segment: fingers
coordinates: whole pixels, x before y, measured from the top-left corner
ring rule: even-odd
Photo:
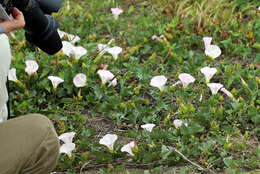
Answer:
[[[18,29],[23,28],[25,26],[25,22],[24,17],[21,11],[20,12],[17,8],[13,8],[12,12],[13,20],[8,21],[8,20],[3,21],[1,22],[0,20],[0,26],[4,29],[7,34],[12,31]]]
[[[16,25],[15,29],[23,28],[25,25],[24,17],[22,12],[20,11],[15,7],[14,7],[12,11],[12,14],[15,21]]]

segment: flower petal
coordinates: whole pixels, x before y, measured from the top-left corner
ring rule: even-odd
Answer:
[[[72,143],[74,137],[76,133],[74,132],[66,132],[68,133],[63,133],[63,134],[59,136],[59,139],[63,141],[65,143]]]
[[[16,70],[17,69],[13,68],[9,70],[8,73],[8,80],[16,82],[18,81],[16,74]]]
[[[156,76],[151,79],[150,84],[151,86],[159,88],[162,92],[163,88],[167,81],[167,78],[165,76],[161,75],[162,76]]]
[[[118,138],[119,137],[115,134],[106,134],[101,140],[100,138],[99,144],[105,145],[106,146],[111,150],[113,150],[113,147],[115,142]]]
[[[210,89],[213,95],[214,95],[224,86],[222,84],[218,83],[208,83],[207,85]]]
[[[179,78],[182,83],[184,88],[186,88],[189,84],[194,82],[195,80],[195,78],[189,74],[185,73],[183,73],[179,75]]]
[[[145,124],[140,126],[142,127],[142,128],[150,132],[152,132],[153,127],[154,129],[155,124]]]
[[[84,87],[86,84],[86,75],[82,73],[77,74],[73,79],[73,82],[76,87],[81,88],[79,87]]]

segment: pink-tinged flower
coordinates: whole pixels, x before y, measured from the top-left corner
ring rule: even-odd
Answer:
[[[83,87],[86,85],[86,75],[82,73],[77,74],[73,79],[73,81],[74,85],[78,88]]]
[[[206,47],[205,52],[206,55],[214,59],[220,56],[221,54],[221,49],[216,45],[210,45]]]
[[[123,11],[120,7],[116,7],[118,8],[111,8],[111,11],[113,15],[115,20],[117,20],[119,15],[124,12]]]
[[[201,93],[199,101],[202,102],[203,96]]]
[[[101,140],[100,138],[99,144],[101,144],[107,146],[112,153],[113,151],[115,141],[118,139],[118,136],[115,134],[106,134]]]
[[[53,86],[53,87],[56,91],[56,87],[57,88],[59,84],[64,82],[64,80],[59,77],[55,76],[49,76],[48,78],[51,82]]]
[[[210,45],[211,45],[212,37],[203,37],[204,44],[205,48]]]
[[[115,60],[117,60],[118,56],[122,51],[122,48],[121,48],[117,46],[109,48],[106,50],[106,51],[112,55]]]
[[[165,83],[166,85],[167,79],[165,76],[161,75],[162,76],[156,76],[151,79],[150,84],[151,86],[156,87],[160,89],[160,91],[164,91],[163,90]]]
[[[221,88],[220,90],[229,97],[233,99],[234,97],[232,93],[230,92],[225,88]]]
[[[175,119],[173,122],[173,123],[175,127],[176,128],[180,128],[182,125],[183,124],[187,127],[188,127],[188,123],[183,123],[183,121],[178,119]]]
[[[208,83],[207,85],[210,89],[213,95],[217,94],[217,92],[224,86],[222,84],[218,83]]]
[[[8,73],[8,80],[15,82],[19,82],[18,81],[16,74],[16,70],[17,69],[13,68],[9,70]]]
[[[209,83],[211,78],[212,78],[217,71],[217,69],[215,68],[205,67],[200,69],[201,73],[203,73],[205,77],[206,81],[206,83]]]
[[[104,84],[113,79],[114,77],[114,76],[110,71],[106,70],[98,70],[97,72],[101,79],[102,83],[103,84]]]
[[[70,56],[74,56],[76,59],[80,59],[80,57],[81,57],[86,54],[87,54],[87,50],[83,47],[79,46],[75,46],[69,42],[65,41],[62,41],[63,46],[62,50],[64,54],[70,57]]]
[[[60,153],[64,153],[68,155],[69,156],[71,156],[72,152],[75,148],[76,145],[73,143],[67,143],[63,144],[60,148]]]
[[[185,73],[183,73],[178,76],[180,80],[183,85],[184,88],[186,88],[189,84],[194,82],[195,80],[195,78],[189,74]]]
[[[133,141],[125,145],[121,148],[121,152],[126,152],[130,154],[131,156],[135,156],[134,155],[132,151],[132,147],[133,149],[136,145],[135,141]]]
[[[65,143],[72,143],[74,137],[76,133],[74,132],[69,132],[67,133],[63,133],[63,134],[59,136],[59,139],[63,141]]]
[[[30,75],[35,74],[39,67],[36,61],[32,60],[28,60],[24,63],[26,64],[25,72],[29,73],[27,74]]]
[[[115,77],[114,80],[112,80],[111,84],[114,88],[117,84],[117,79]]]
[[[142,128],[150,132],[152,132],[152,130],[155,126],[155,124],[143,124],[145,125],[141,125],[141,129]]]
[[[152,40],[158,40],[158,41],[162,40],[166,41],[167,40],[165,36],[163,35],[162,35],[159,37],[155,35],[153,35],[152,38]]]

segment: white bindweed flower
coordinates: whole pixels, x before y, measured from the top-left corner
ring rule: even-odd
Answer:
[[[66,132],[68,133],[64,133],[58,137],[58,138],[64,142],[65,143],[72,143],[74,137],[76,133],[74,132]]]
[[[216,68],[204,67],[200,69],[201,73],[203,73],[205,77],[206,81],[206,83],[209,83],[211,78],[212,78],[217,71],[217,69]]]
[[[80,40],[80,37],[76,35],[70,34],[67,33],[58,29],[58,33],[61,39],[62,38],[66,36],[71,43],[74,44]]]
[[[78,88],[83,87],[86,85],[86,75],[82,73],[77,74],[73,79],[73,81],[74,85]]]
[[[36,61],[32,60],[28,60],[24,63],[26,64],[25,72],[29,73],[27,74],[30,75],[35,74],[39,67]]]
[[[142,128],[150,132],[152,132],[152,130],[155,126],[155,124],[145,124],[140,126],[142,127]]]
[[[183,121],[178,119],[175,119],[173,122],[173,123],[175,127],[176,128],[180,128],[182,125],[183,124],[187,127],[188,127],[188,123],[183,123]]]
[[[113,81],[112,79],[111,85],[115,87],[117,84],[117,79],[115,77]]]
[[[210,45],[211,45],[212,37],[203,37],[204,44],[205,48]]]
[[[75,48],[75,45],[71,52],[71,54],[75,56],[76,59],[80,59],[80,57],[81,57],[86,54],[87,54],[87,51],[84,47],[80,46],[76,46]]]
[[[115,60],[117,60],[119,54],[122,52],[122,48],[117,46],[109,48],[106,50],[106,51],[112,55]]]
[[[214,59],[220,56],[221,54],[221,49],[216,45],[210,45],[206,47],[205,52],[206,55]]]
[[[234,97],[232,93],[230,92],[225,88],[221,88],[220,90],[229,97],[233,99]]]
[[[195,80],[195,78],[189,74],[185,73],[183,73],[178,76],[180,80],[183,85],[184,88],[186,88],[189,84],[194,82]]]
[[[119,15],[124,12],[123,11],[120,7],[116,7],[118,8],[111,8],[111,11],[113,15],[115,20],[117,20]]]
[[[130,154],[131,156],[135,156],[134,155],[132,151],[132,148],[134,148],[136,144],[135,141],[133,141],[125,145],[121,148],[121,152],[126,152]]]
[[[8,80],[15,82],[19,82],[18,81],[16,74],[16,70],[17,69],[13,68],[9,70],[8,73]]]
[[[259,12],[260,10],[260,5],[258,8]]]
[[[108,147],[110,151],[113,151],[114,144],[115,142],[118,138],[119,137],[115,134],[106,134],[101,140],[100,138],[99,144],[100,144],[104,145]]]
[[[167,79],[165,76],[161,75],[162,76],[156,76],[151,79],[150,84],[151,86],[156,87],[160,89],[160,91],[164,91],[163,90],[165,83],[166,85]]]
[[[73,44],[74,44],[79,41],[80,41],[80,37],[76,35],[71,34],[67,34],[68,40]]]
[[[162,35],[159,37],[155,35],[153,35],[152,38],[152,40],[158,40],[158,41],[162,40],[166,41],[167,40],[165,36],[163,35]]]
[[[199,101],[202,102],[203,98],[203,95],[201,93]]]
[[[79,46],[75,46],[71,43],[66,41],[62,41],[63,46],[62,50],[64,54],[70,57],[70,56],[74,56],[76,59],[80,59],[80,57],[81,57],[86,54],[87,54],[87,50],[83,47]]]
[[[97,72],[101,79],[102,83],[103,84],[104,84],[113,79],[114,77],[114,76],[110,71],[106,70],[98,70]]]
[[[106,53],[109,48],[108,45],[104,44],[98,44],[98,46],[97,46],[100,53],[99,53],[101,56]]]
[[[67,143],[63,144],[60,148],[60,153],[64,153],[68,155],[69,156],[71,156],[72,151],[74,150],[76,145],[73,143]]]
[[[64,82],[64,80],[59,77],[55,76],[49,76],[48,78],[52,83],[54,89],[56,89],[60,83]]]
[[[217,92],[224,86],[222,84],[218,83],[208,83],[207,85],[210,89],[213,95],[217,94]]]

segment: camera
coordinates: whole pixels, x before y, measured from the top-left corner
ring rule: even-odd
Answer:
[[[59,35],[57,29],[58,31],[59,23],[50,15],[54,12],[57,12],[62,4],[62,0],[0,0],[0,4],[4,7],[6,12],[11,15],[12,8],[15,7],[19,9],[19,10],[23,12],[26,24],[24,28],[25,30],[25,36],[27,41],[32,44],[36,46],[48,54],[52,55],[58,52],[62,47],[62,42]]]

